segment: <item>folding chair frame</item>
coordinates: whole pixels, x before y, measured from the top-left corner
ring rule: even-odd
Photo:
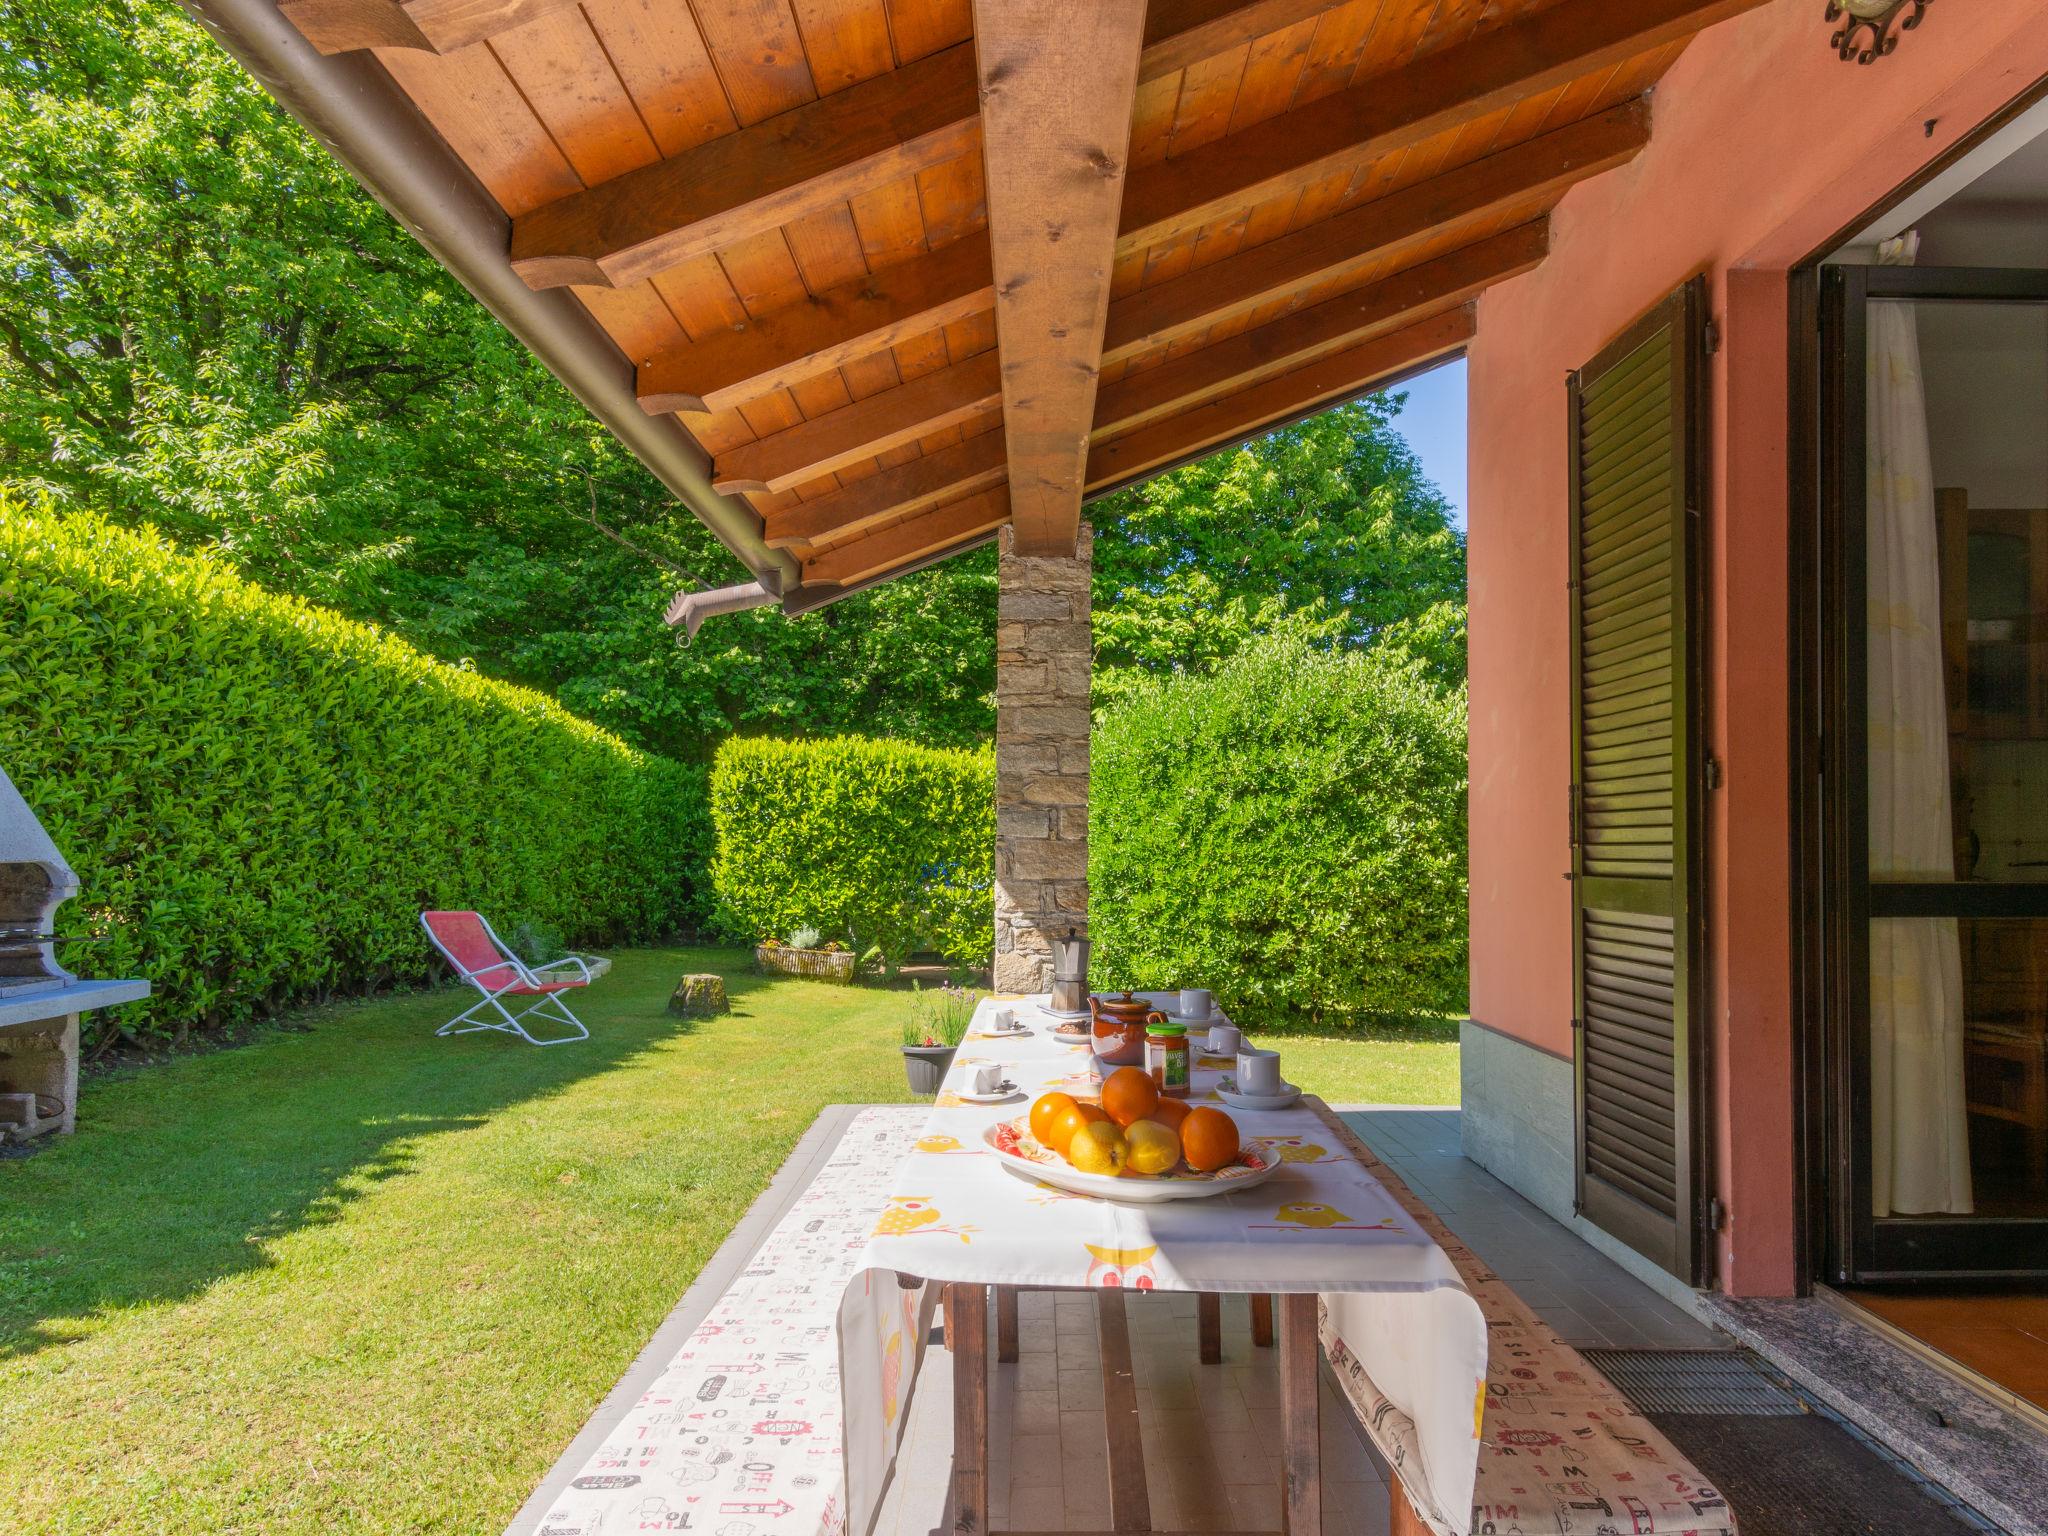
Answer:
[[[509,949],[481,913],[475,915],[502,958],[486,971],[511,970],[511,978],[494,989],[480,978],[486,973],[469,971],[440,942],[423,913],[420,920],[430,942],[461,978],[484,994],[481,1000],[436,1030],[437,1037],[487,1030],[509,1032],[538,1047],[561,1044],[589,1038],[589,1031],[558,992],[544,993],[516,1013],[507,1008],[503,1000],[509,992],[523,999],[531,993],[516,993],[516,988],[539,986],[553,979],[550,973],[573,966],[581,972],[581,984],[587,985],[591,979],[589,964],[581,957],[572,955],[533,969]],[[529,1017],[574,1028],[575,1033],[540,1038],[529,1032],[521,1022]]]

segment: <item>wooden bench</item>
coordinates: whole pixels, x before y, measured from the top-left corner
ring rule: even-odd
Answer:
[[[1474,1531],[1627,1531],[1633,1536],[1736,1536],[1737,1520],[1720,1493],[1592,1366],[1563,1341],[1345,1126],[1338,1133],[1450,1258],[1487,1320],[1489,1347],[1486,1405],[1470,1529]],[[1422,1494],[1409,1492],[1402,1471],[1417,1458],[1414,1428],[1406,1415],[1378,1392],[1358,1361],[1332,1332],[1325,1312],[1321,1338],[1336,1379],[1370,1438],[1393,1470],[1391,1536],[1444,1536],[1458,1528]]]

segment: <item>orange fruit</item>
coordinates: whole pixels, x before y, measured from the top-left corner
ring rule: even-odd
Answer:
[[[1104,1081],[1100,1095],[1102,1107],[1119,1127],[1125,1127],[1150,1116],[1159,1103],[1158,1088],[1150,1074],[1138,1067],[1126,1066],[1117,1069]]]
[[[1223,1111],[1206,1106],[1190,1109],[1180,1128],[1182,1154],[1189,1167],[1199,1172],[1211,1172],[1226,1166],[1237,1157],[1240,1147],[1239,1131],[1234,1121]]]
[[[1148,1118],[1157,1122],[1178,1133],[1191,1108],[1187,1101],[1166,1097],[1161,1097]]]
[[[1029,1124],[1032,1135],[1043,1145],[1051,1146],[1052,1127],[1059,1115],[1076,1103],[1072,1096],[1064,1092],[1056,1091],[1039,1096],[1030,1107]]]
[[[1065,1156],[1074,1135],[1088,1124],[1109,1122],[1109,1116],[1095,1105],[1073,1102],[1053,1118],[1049,1137],[1039,1137],[1042,1144]]]

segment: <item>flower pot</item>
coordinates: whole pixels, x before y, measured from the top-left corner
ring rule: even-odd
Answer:
[[[764,973],[772,971],[787,974],[850,983],[854,980],[857,957],[849,951],[805,950],[780,945],[770,946],[762,945],[755,948],[757,968]]]
[[[914,1094],[937,1094],[958,1047],[941,1045],[923,1046],[906,1046],[901,1047],[910,1089]]]

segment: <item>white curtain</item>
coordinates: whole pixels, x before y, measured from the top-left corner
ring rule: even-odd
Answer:
[[[1939,544],[1915,304],[1881,300],[1869,306],[1867,374],[1868,649],[1870,878],[1944,881],[1954,879],[1947,713],[1941,631]],[[1965,1213],[1972,1209],[1964,1086],[1963,987],[1957,923],[1952,919],[1876,919],[1870,923],[1873,1185],[1875,1215]],[[1880,247],[1879,264],[1911,265],[1918,237],[1910,233]]]

